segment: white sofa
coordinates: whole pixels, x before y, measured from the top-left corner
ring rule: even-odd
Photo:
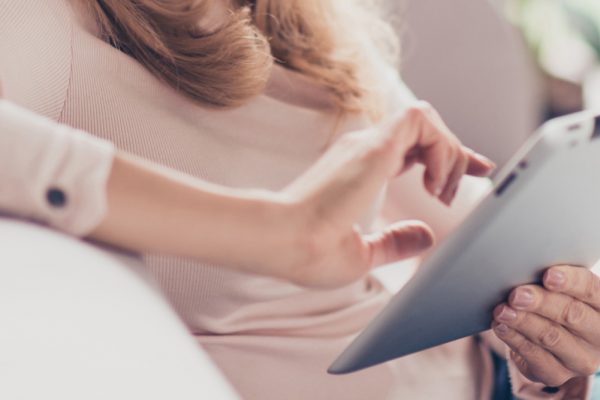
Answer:
[[[88,244],[34,224],[0,217],[0,372],[0,399],[21,400],[93,400],[134,400],[197,399],[228,400],[238,398],[150,282],[134,259],[99,249]]]

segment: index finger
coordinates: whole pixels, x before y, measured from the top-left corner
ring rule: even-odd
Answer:
[[[544,274],[543,279],[543,284],[548,290],[565,294],[577,299],[595,308],[600,310],[600,278],[586,268],[580,267],[562,265],[549,268]]]
[[[489,176],[496,167],[495,163],[490,160],[486,157],[477,153],[474,151],[466,147],[463,147],[463,151],[464,151],[468,158],[468,163],[466,173],[468,175],[480,177],[485,177]]]

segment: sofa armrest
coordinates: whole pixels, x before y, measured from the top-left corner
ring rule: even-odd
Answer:
[[[34,224],[0,217],[0,382],[0,399],[54,399],[69,400],[92,399],[234,399],[238,398],[213,364],[197,345],[156,289],[143,276],[143,269],[134,260],[105,251],[84,242]]]

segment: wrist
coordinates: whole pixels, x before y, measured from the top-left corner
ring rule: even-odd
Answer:
[[[277,211],[273,215],[276,228],[271,231],[280,233],[272,239],[277,250],[269,261],[270,275],[303,286],[320,286],[320,280],[324,272],[322,267],[330,265],[331,257],[335,258],[336,243],[343,239],[324,218],[320,217],[318,204],[312,198],[297,199],[278,194],[274,200],[274,206]]]
[[[218,228],[213,231],[208,241],[212,245],[206,246],[206,242],[195,245],[200,253],[210,249],[210,254],[197,254],[196,257],[248,273],[263,275],[288,280],[294,265],[298,264],[303,252],[301,244],[306,231],[302,226],[301,210],[303,206],[286,195],[275,192],[258,190],[250,191],[229,192],[218,201],[220,210],[211,213],[217,219],[213,222]],[[202,241],[207,240],[199,235],[195,237]]]
[[[308,227],[306,215],[306,205],[284,194],[269,192],[257,194],[255,201],[250,204],[251,212],[253,219],[253,225],[258,228],[255,232],[251,232],[249,236],[251,252],[248,260],[260,270],[256,272],[276,278],[294,281],[295,272],[308,262],[311,235]]]

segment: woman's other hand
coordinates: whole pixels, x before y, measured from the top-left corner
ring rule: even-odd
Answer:
[[[335,143],[314,166],[284,190],[283,195],[294,204],[296,224],[300,232],[306,232],[305,241],[298,246],[305,251],[298,252],[300,257],[289,264],[289,268],[278,273],[298,284],[319,287],[337,287],[358,280],[374,267],[417,255],[433,244],[432,231],[422,222],[403,222],[391,225],[381,232],[363,236],[356,224],[372,205],[388,181],[418,162],[425,165],[424,184],[427,191],[449,205],[456,194],[461,177],[465,174],[487,176],[495,166],[491,161],[463,146],[443,122],[437,112],[427,103],[419,102],[375,128],[346,134]]]
[[[550,386],[560,386],[573,378],[593,375],[600,366],[600,278],[590,271],[581,267],[565,266],[555,266],[546,271],[543,278],[543,287],[536,285],[527,285],[516,288],[511,293],[507,304],[500,304],[494,311],[493,329],[497,336],[511,348],[511,356],[519,370],[529,379]]]

